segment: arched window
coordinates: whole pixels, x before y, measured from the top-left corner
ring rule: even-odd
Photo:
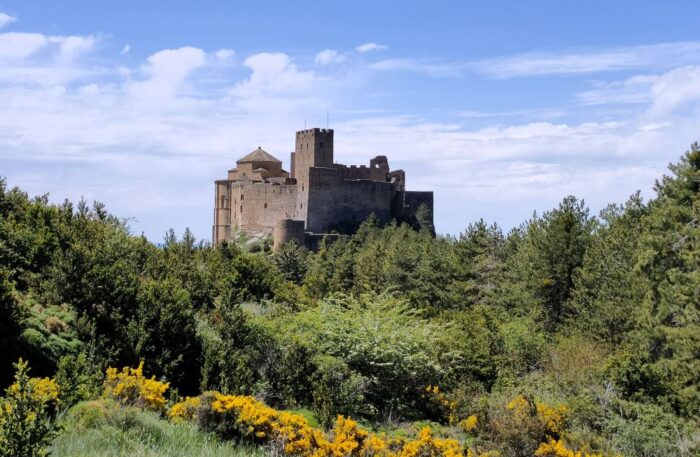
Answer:
[[[266,210],[268,206],[267,203],[264,203],[264,207]]]

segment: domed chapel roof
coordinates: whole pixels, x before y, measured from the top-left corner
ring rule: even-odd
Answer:
[[[264,150],[260,146],[258,148],[242,158],[237,161],[237,163],[258,162],[276,162],[281,163],[281,161],[270,154]]]

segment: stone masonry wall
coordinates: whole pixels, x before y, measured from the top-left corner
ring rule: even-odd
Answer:
[[[264,183],[234,183],[232,187],[232,226],[236,229],[250,231],[270,232],[277,221],[283,218],[293,218],[296,201],[297,185],[275,185]]]
[[[373,213],[384,223],[388,222],[391,218],[391,202],[394,191],[391,183],[365,180],[355,181],[342,180],[342,171],[334,168],[314,168],[309,171],[310,190],[308,204],[307,231],[322,233],[335,229],[341,231],[354,228]]]

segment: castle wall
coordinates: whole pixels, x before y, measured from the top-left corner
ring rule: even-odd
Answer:
[[[405,222],[411,225],[415,226],[417,222],[416,215],[417,210],[421,205],[425,205],[429,210],[432,218],[433,210],[433,192],[427,191],[398,191],[395,195],[392,201],[391,208],[393,216],[398,222]]]
[[[232,184],[232,210],[231,224],[235,230],[260,231],[271,232],[277,221],[287,218],[293,218],[293,214],[296,203],[296,185],[275,185],[267,183],[237,183]]]
[[[335,168],[311,168],[309,172],[310,190],[308,204],[307,231],[323,233],[334,229],[343,232],[352,231],[373,212],[381,222],[387,223],[391,218],[391,204],[394,191],[390,183],[367,180],[349,181],[342,179],[342,170]]]

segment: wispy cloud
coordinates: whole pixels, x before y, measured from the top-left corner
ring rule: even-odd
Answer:
[[[437,77],[454,76],[460,75],[464,71],[465,66],[461,64],[444,63],[428,59],[419,59],[398,58],[394,59],[386,59],[375,62],[368,65],[370,69],[381,71],[405,71],[425,74],[431,76]]]
[[[700,98],[700,66],[686,66],[677,68],[661,74],[652,74],[638,75],[619,81],[599,83],[592,89],[581,92],[578,96],[579,100],[585,105],[648,104],[647,114],[654,116],[664,116],[686,105],[691,105]]]
[[[359,53],[365,53],[375,51],[380,51],[388,49],[388,46],[372,42],[368,42],[358,46],[354,49]]]
[[[507,78],[552,75],[572,75],[603,72],[652,68],[661,69],[696,63],[700,63],[700,41],[692,41],[612,48],[608,49],[543,53],[530,53],[480,60],[469,64],[470,68],[490,78]]]
[[[0,12],[0,28],[1,28],[9,24],[17,21],[17,18],[6,13],[2,12]]]

